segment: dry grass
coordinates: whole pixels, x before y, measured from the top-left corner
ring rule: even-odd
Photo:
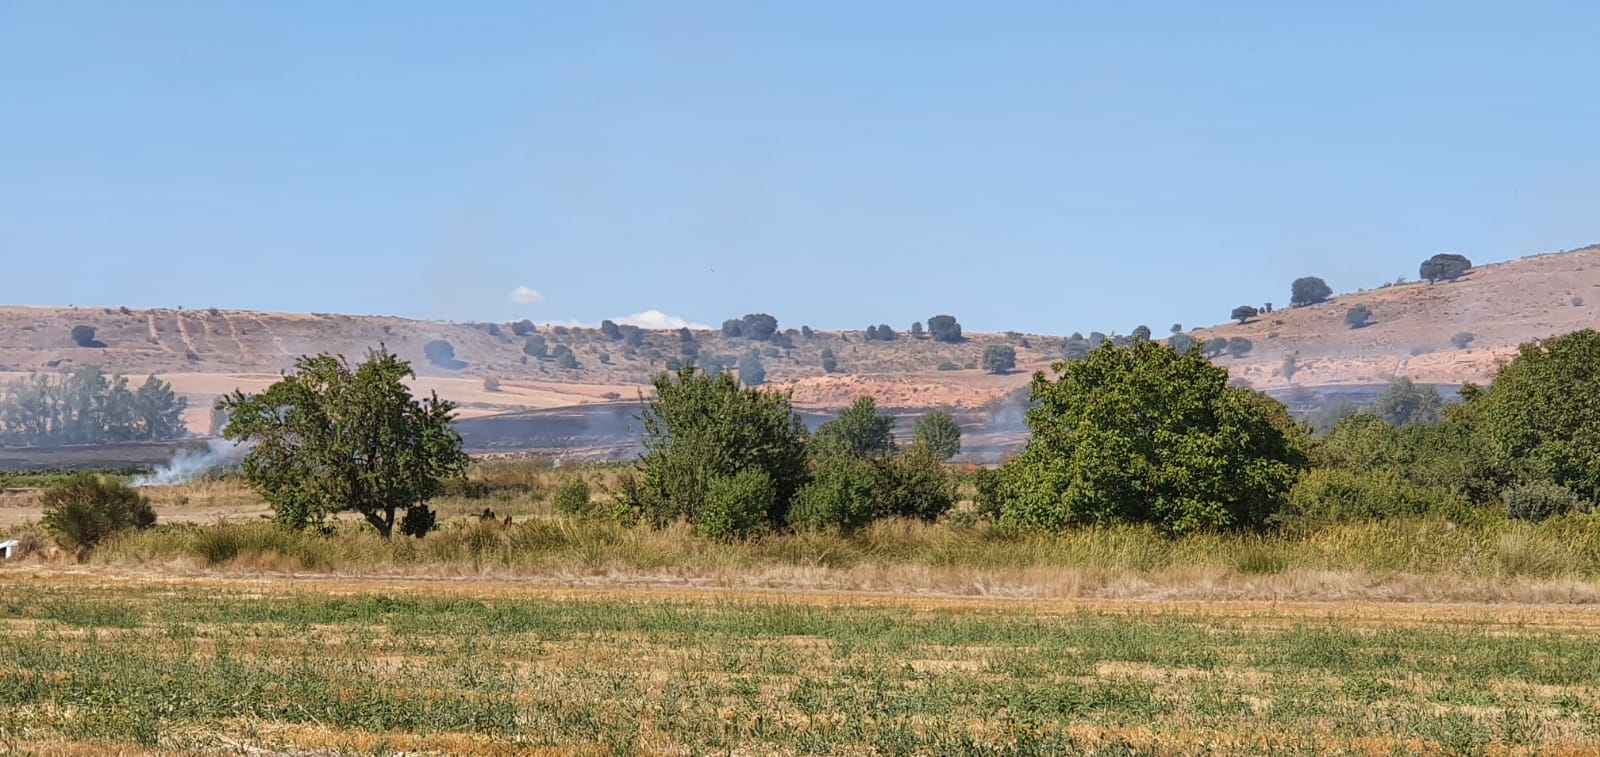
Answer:
[[[1164,754],[1591,754],[1600,748],[1600,622],[1586,610],[1407,605],[1027,601],[731,591],[540,589],[517,585],[380,580],[110,579],[102,575],[11,576],[0,582],[0,655],[13,663],[0,671],[0,743],[19,751],[69,754],[258,752],[282,754],[380,752],[535,754],[643,753]]]

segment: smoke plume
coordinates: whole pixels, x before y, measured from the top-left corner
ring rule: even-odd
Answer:
[[[207,441],[205,449],[180,449],[169,463],[159,467],[150,475],[138,477],[131,482],[131,486],[173,485],[187,483],[217,469],[237,466],[249,451],[251,445],[232,442],[221,438],[214,438]]]

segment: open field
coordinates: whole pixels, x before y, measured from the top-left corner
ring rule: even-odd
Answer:
[[[183,580],[64,575],[47,572],[0,574],[0,745],[69,755],[142,752],[405,753],[1069,754],[1592,754],[1600,743],[1600,615],[1572,609],[1467,606],[1007,601],[792,592],[531,589],[515,585],[348,581]]]

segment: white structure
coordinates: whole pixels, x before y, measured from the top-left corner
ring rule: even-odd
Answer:
[[[14,539],[9,540],[0,541],[0,560],[10,559],[17,550],[19,546],[19,541]]]

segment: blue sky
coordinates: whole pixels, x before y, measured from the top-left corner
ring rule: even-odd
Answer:
[[[0,3],[0,295],[3,303],[210,307],[390,314],[462,320],[596,321],[650,310],[707,325],[751,311],[771,312],[786,326],[861,328],[954,313],[969,331],[1089,332],[1216,323],[1237,303],[1285,302],[1294,276],[1320,274],[1339,292],[1415,275],[1420,259],[1447,250],[1484,262],[1600,242],[1600,67],[1593,55],[1600,3],[1573,3],[561,2],[88,2],[9,0]]]

